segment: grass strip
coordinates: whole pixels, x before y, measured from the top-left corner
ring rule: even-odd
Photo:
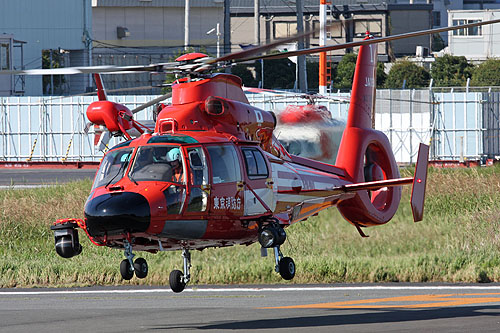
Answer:
[[[409,205],[410,187],[405,188],[399,210],[392,221],[383,226],[365,229],[370,238],[361,238],[353,226],[344,221],[336,209],[331,209],[287,229],[288,240],[282,247],[282,253],[295,259],[297,274],[292,282],[284,281],[274,270],[272,257],[261,258],[258,244],[192,252],[192,284],[327,283],[344,282],[485,282],[500,281],[500,258],[498,254],[500,243],[500,166],[484,168],[460,169],[430,169],[424,221],[413,224]],[[122,281],[118,265],[123,258],[123,251],[93,246],[81,231],[82,255],[69,259],[60,258],[55,252],[53,235],[50,226],[55,219],[67,217],[82,217],[84,204],[91,186],[90,181],[81,181],[44,188],[0,191],[0,287],[61,287],[140,284],[153,285],[168,285],[169,271],[183,267],[180,252],[166,252],[155,254],[140,252],[136,254],[147,259],[150,271],[147,279]],[[402,170],[403,176],[409,176],[412,171]]]

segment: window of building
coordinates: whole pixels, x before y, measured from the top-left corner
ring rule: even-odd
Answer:
[[[453,32],[453,36],[482,36],[482,29],[481,25],[476,27],[472,27],[463,29],[454,30]],[[474,19],[454,19],[453,22],[453,26],[468,24],[479,22],[483,21],[482,20]]]
[[[235,182],[241,181],[241,175],[239,161],[235,148],[231,145],[222,145],[220,146],[207,146],[207,150],[209,154],[212,166],[212,176],[213,184]]]
[[[253,179],[258,178],[267,178],[269,174],[268,175],[268,170],[266,162],[264,157],[258,149],[254,148],[243,148],[242,150],[245,161],[247,173],[249,178]]]
[[[273,23],[273,37],[274,39],[285,38],[295,35],[297,32],[297,23],[292,21],[276,21],[274,22]]]
[[[337,38],[342,38],[343,36],[343,26],[341,21],[334,21],[329,23],[330,28],[328,29],[327,30],[327,34],[326,38],[328,39]],[[313,34],[313,38],[319,38],[320,33],[319,30],[320,26],[320,22],[318,21],[313,21],[313,30],[316,30]]]
[[[380,20],[355,20],[354,23],[354,33],[356,37],[363,37],[365,36],[367,31],[369,31],[373,36],[378,37],[382,36],[382,21]]]
[[[433,22],[433,26],[441,26],[441,12],[439,11],[434,11],[432,12]]]
[[[9,44],[3,43],[1,43],[0,46],[0,70],[8,70],[10,69],[9,52]]]

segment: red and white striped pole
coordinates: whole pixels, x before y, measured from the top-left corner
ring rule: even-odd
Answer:
[[[321,52],[319,55],[319,94],[326,94],[327,90],[327,59],[326,52]],[[326,39],[327,17],[327,0],[320,0],[320,27],[319,46],[326,46]]]

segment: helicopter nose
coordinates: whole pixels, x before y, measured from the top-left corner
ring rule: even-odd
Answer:
[[[146,198],[140,194],[129,192],[105,194],[91,199],[86,203],[85,212],[87,230],[91,236],[99,236],[119,234],[126,232],[134,233],[135,232],[145,232],[149,226],[151,217],[150,207]]]

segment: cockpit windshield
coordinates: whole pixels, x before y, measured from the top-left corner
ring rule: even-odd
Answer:
[[[132,168],[129,174],[129,178],[134,181],[163,181],[177,183],[184,183],[183,177],[184,169],[182,154],[179,146],[144,146],[139,148],[134,160]]]
[[[124,173],[128,166],[133,150],[132,148],[127,148],[111,151],[105,155],[97,172],[93,188],[96,188],[102,186],[106,186],[110,184],[114,184],[123,178]]]

